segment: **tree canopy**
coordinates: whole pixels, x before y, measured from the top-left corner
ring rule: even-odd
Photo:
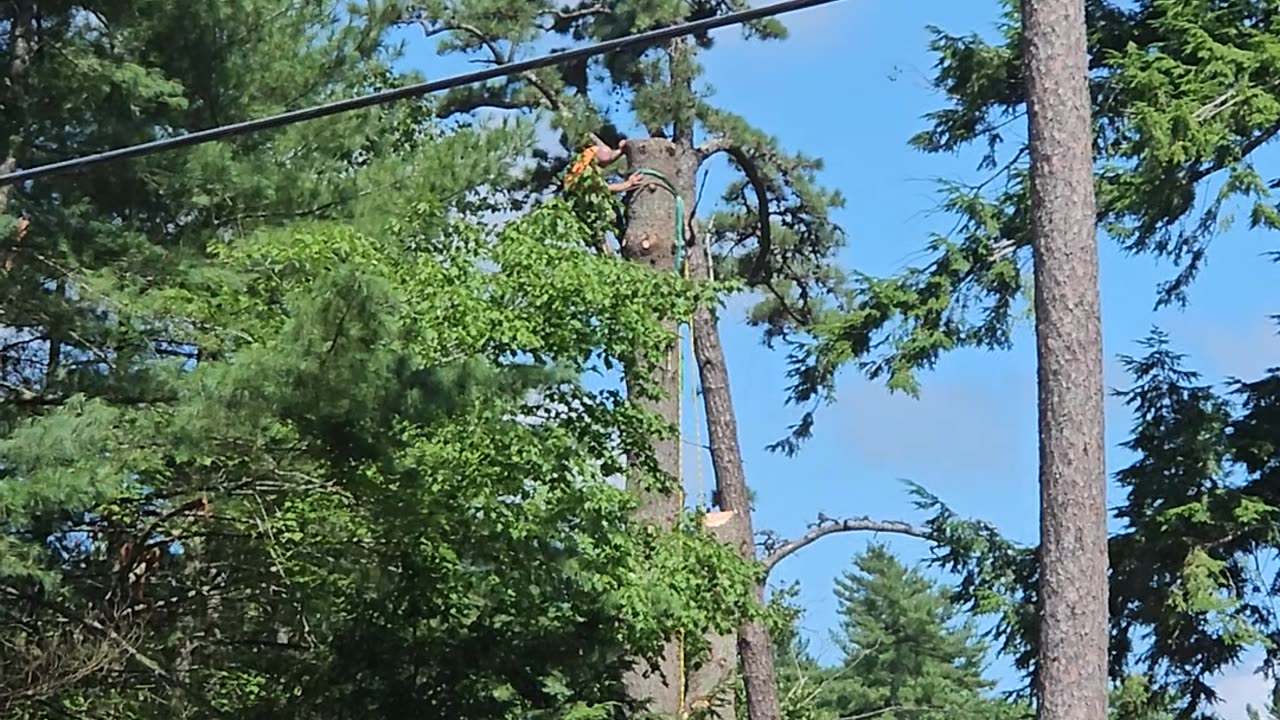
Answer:
[[[873,277],[834,262],[847,238],[830,216],[844,199],[819,183],[822,159],[796,154],[714,100],[697,59],[715,47],[710,36],[611,55],[456,91],[0,189],[0,715],[17,718],[614,718],[634,714],[622,683],[632,657],[657,662],[669,637],[682,637],[691,668],[748,619],[769,623],[789,719],[1023,717],[1026,704],[997,698],[981,667],[989,644],[1035,681],[1038,554],[916,487],[926,525],[853,524],[923,536],[957,587],[941,586],[874,545],[840,581],[842,667],[824,668],[807,653],[781,591],[763,608],[755,595],[766,568],[706,535],[698,513],[681,513],[673,533],[640,532],[622,478],[671,491],[652,444],[677,432],[639,402],[664,390],[644,369],[664,362],[673,325],[735,290],[754,293],[750,322],[789,354],[792,399],[805,413],[776,449],[794,453],[812,429],[814,404],[835,399],[835,374],[847,366],[910,393],[945,351],[1008,348],[1031,287],[1027,147],[1013,128],[1026,114],[1019,13],[1011,0],[993,35],[955,35],[933,28],[934,86],[946,100],[910,142],[924,154],[973,153],[983,179],[941,187],[942,207],[961,221],[955,233],[927,238],[928,262],[891,277]],[[605,39],[745,8],[748,0],[653,1],[339,0],[84,0],[0,5],[0,170],[31,166],[409,83],[396,35],[439,40],[438,53],[498,64],[565,45]],[[1125,364],[1131,383],[1117,394],[1133,413],[1110,553],[1112,715],[1119,720],[1211,717],[1215,676],[1261,650],[1270,673],[1280,658],[1276,591],[1280,369],[1220,384],[1195,373],[1172,337],[1157,329]],[[1174,268],[1152,297],[1157,306],[1189,303],[1214,239],[1240,219],[1268,239],[1280,216],[1265,152],[1280,129],[1275,8],[1256,0],[1087,2],[1099,228],[1129,254],[1160,257]],[[723,156],[737,175],[690,211],[714,252],[714,284],[654,273],[597,252],[617,230],[616,197],[557,198],[552,185],[591,132],[608,142],[647,135],[687,148],[697,173]],[[785,27],[772,19],[742,29],[751,40],[782,40]],[[995,616],[991,638],[976,631],[978,616]],[[630,394],[610,384],[626,370]]]

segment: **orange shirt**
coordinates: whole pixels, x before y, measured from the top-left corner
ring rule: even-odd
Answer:
[[[573,183],[595,163],[597,154],[597,147],[593,145],[584,150],[575,161],[565,178],[564,184],[567,187]]]

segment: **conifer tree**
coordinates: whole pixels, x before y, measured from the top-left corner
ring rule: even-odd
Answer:
[[[924,576],[919,569],[907,568],[882,545],[872,545],[854,559],[854,568],[837,580],[835,591],[840,603],[840,625],[835,638],[844,656],[839,668],[824,671],[828,676],[816,703],[829,717],[884,717],[893,720],[941,720],[945,719],[1016,718],[1025,716],[1017,706],[992,696],[995,684],[983,677],[987,651],[972,622],[951,599],[948,591]]]
[[[547,149],[528,177],[531,191],[542,191],[593,134],[612,147],[624,139],[628,168],[655,171],[671,185],[647,183],[626,198],[626,228],[619,231],[620,255],[657,271],[672,272],[681,256],[697,281],[710,274],[703,253],[712,254],[716,278],[739,281],[762,296],[751,317],[770,341],[784,341],[818,321],[827,304],[841,297],[842,276],[830,261],[843,242],[843,233],[829,220],[828,211],[843,201],[815,183],[820,160],[786,153],[745,119],[714,105],[699,80],[698,54],[715,46],[712,38],[703,36],[672,41],[662,47],[625,51],[448,94],[440,112],[449,115],[491,108],[535,113],[559,134],[557,147]],[[561,2],[546,0],[518,4],[472,0],[434,0],[404,4],[404,20],[441,39],[440,51],[475,55],[483,62],[502,65],[533,49],[570,40],[601,40],[746,8],[747,0]],[[692,319],[698,367],[704,393],[721,524],[713,530],[746,558],[755,558],[754,533],[726,368],[712,310],[703,308]],[[655,674],[639,667],[630,682],[632,695],[665,716],[702,707],[728,718],[732,713],[724,672],[734,666],[733,636],[712,639],[706,670],[693,669],[684,698],[678,649],[674,644]],[[736,637],[753,720],[772,720],[779,716],[771,643],[761,623],[747,622]],[[723,154],[742,175],[723,190],[723,204],[704,222],[677,216],[677,196],[686,211],[699,206],[697,175],[705,163]],[[644,500],[638,516],[658,529],[673,527],[681,506],[678,491],[669,484],[658,492],[632,484]],[[676,422],[679,402],[675,392],[678,363],[674,341],[671,358],[656,370],[663,375],[664,397],[649,399],[649,408],[669,423]],[[653,438],[661,469],[668,476],[677,474],[675,439],[665,435]],[[766,19],[742,29],[749,38],[776,39],[785,35],[781,22]],[[605,97],[622,99],[617,112],[594,100]],[[689,243],[678,248],[677,234]]]
[[[403,717],[409,711],[444,717],[555,717],[606,713],[623,699],[615,689],[624,648],[648,658],[672,634],[699,634],[745,612],[755,575],[720,547],[680,532],[652,541],[626,533],[629,501],[604,483],[619,449],[643,458],[653,427],[613,393],[588,393],[572,382],[595,358],[651,360],[666,342],[659,326],[693,305],[683,283],[595,259],[584,250],[604,220],[556,203],[497,233],[467,220],[486,210],[511,180],[505,160],[526,148],[527,125],[444,131],[431,102],[413,102],[53,178],[8,191],[4,228],[0,420],[0,714],[17,718]],[[220,1],[56,4],[20,0],[0,8],[6,61],[3,163],[22,167],[401,84],[385,39],[400,10],[382,3]]]
[[[1111,677],[1118,684],[1137,672],[1185,718],[1209,711],[1213,676],[1236,663],[1261,636],[1275,637],[1274,611],[1267,609],[1274,577],[1254,564],[1275,546],[1266,524],[1276,515],[1270,465],[1262,459],[1273,450],[1275,374],[1231,384],[1229,393],[1199,382],[1161,338],[1149,338],[1148,356],[1129,360],[1136,382],[1124,395],[1137,414],[1131,445],[1141,459],[1117,475],[1133,497],[1118,510],[1127,527],[1111,538]],[[1173,264],[1176,271],[1155,292],[1156,307],[1190,302],[1198,271],[1211,256],[1211,243],[1239,216],[1260,232],[1277,228],[1275,188],[1265,149],[1275,142],[1278,113],[1274,85],[1276,33],[1271,6],[1252,2],[1100,2],[1086,3],[1099,230],[1129,253],[1154,255]],[[835,371],[850,363],[897,389],[918,390],[917,372],[954,347],[1007,348],[1031,287],[1027,263],[1031,250],[1031,188],[1025,139],[1005,129],[1026,114],[1024,26],[1019,3],[1007,2],[994,38],[934,28],[935,86],[948,100],[910,142],[924,153],[949,153],[976,146],[981,152],[978,181],[944,183],[941,203],[961,221],[953,234],[929,238],[930,261],[894,277],[859,279],[849,311],[818,329],[814,343],[795,351],[797,399],[831,391]],[[1034,677],[1038,567],[1035,550],[1008,543],[987,524],[959,522],[937,499],[922,493],[922,505],[940,511],[929,528],[951,548],[942,562],[966,573],[965,590],[981,609],[997,611],[1009,650]],[[1011,605],[994,603],[988,591],[999,588],[1020,601]]]

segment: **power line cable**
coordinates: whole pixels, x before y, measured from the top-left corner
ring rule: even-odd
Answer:
[[[773,4],[684,23],[512,63],[492,67],[439,80],[420,83],[266,117],[232,124],[20,170],[0,176],[0,187],[119,160],[130,159],[285,126],[311,120],[527,72],[637,46],[649,44],[829,4],[838,0],[785,0]]]

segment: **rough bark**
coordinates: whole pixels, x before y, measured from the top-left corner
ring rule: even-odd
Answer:
[[[1107,717],[1108,567],[1106,523],[1101,329],[1085,20],[1083,0],[1022,0],[1024,55],[1029,111],[1039,399],[1041,517],[1040,631],[1037,668],[1039,720],[1103,720]]]
[[[695,312],[692,322],[693,344],[701,381],[719,508],[733,516],[727,525],[727,540],[745,558],[756,559],[750,501],[738,438],[738,432],[723,349],[719,337],[717,320],[711,309],[704,307]],[[743,624],[738,633],[738,648],[750,720],[778,720],[781,716],[772,643],[763,624],[754,621]],[[706,275],[705,249],[699,243],[689,251],[690,272],[695,278]],[[756,588],[757,600],[763,604],[765,590],[763,585]]]
[[[0,164],[0,174],[7,174],[16,170],[19,148],[21,141],[18,132],[22,125],[22,119],[25,102],[25,77],[35,52],[36,44],[34,19],[36,10],[34,2],[15,2],[14,14],[10,27],[9,45],[10,49],[6,76],[4,80],[5,112],[14,121],[13,134],[5,140],[5,152]],[[6,212],[13,185],[0,186],[0,213]]]
[[[651,183],[633,192],[627,202],[628,225],[622,242],[621,255],[628,260],[646,265],[656,272],[674,272],[676,205],[671,193]],[[675,717],[682,707],[680,679],[682,671],[677,643],[673,639],[667,645],[656,672],[640,662],[624,679],[628,697],[647,705],[650,712]],[[625,148],[627,160],[632,169],[649,168],[667,177],[684,199],[686,208],[692,207],[698,158],[696,154],[664,138],[629,140]],[[665,392],[661,399],[640,401],[646,408],[678,426],[680,398],[679,387],[679,345],[673,340],[665,362],[658,367],[636,369],[657,379]],[[654,492],[641,489],[632,477],[628,488],[641,498],[636,517],[641,523],[663,532],[673,529],[683,504],[680,492]],[[663,438],[654,442],[654,452],[662,470],[677,478],[680,474],[678,438]]]
[[[709,652],[705,660],[695,667],[688,668],[684,706],[686,714],[698,713],[699,718],[711,717],[717,720],[733,720],[736,716],[735,672],[738,657],[736,632],[722,635],[714,634],[707,637]],[[735,513],[711,512],[704,516],[704,527],[710,536],[726,544],[732,544],[741,534],[739,518]]]

